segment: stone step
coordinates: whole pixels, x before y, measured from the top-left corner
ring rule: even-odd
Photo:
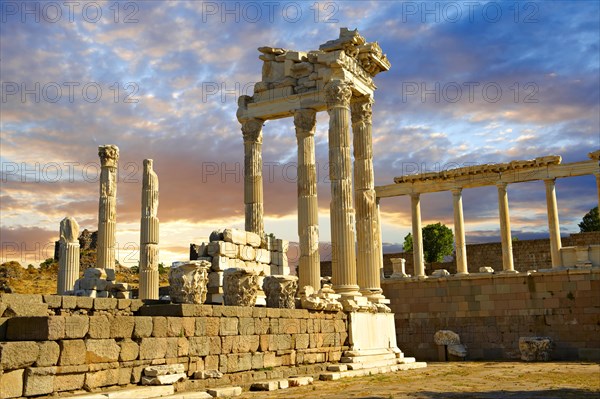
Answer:
[[[212,397],[223,398],[227,398],[231,397],[240,396],[242,392],[242,388],[238,386],[232,386],[228,387],[220,387],[208,389],[207,391]]]
[[[129,398],[144,399],[157,398],[172,395],[174,394],[174,388],[171,384],[166,386],[151,386],[139,387],[110,392],[104,392],[103,394],[106,398],[111,399],[131,399]]]
[[[394,348],[387,348],[383,349],[370,349],[352,350],[344,351],[342,356],[347,357],[358,357],[374,355],[379,355],[392,353],[396,353]],[[398,350],[399,353],[403,353],[402,352]]]
[[[402,364],[415,363],[416,361],[417,360],[413,357],[405,357],[400,361],[398,362]]]
[[[157,398],[164,399],[212,399],[213,397],[208,393],[204,391],[197,391],[195,392],[182,392],[167,396],[162,397],[152,398],[153,399],[159,399]]]
[[[272,391],[281,389],[285,389],[289,387],[289,383],[287,379],[278,379],[276,380],[272,380],[262,381],[256,382],[252,384],[250,389],[253,391]]]
[[[392,360],[396,362],[397,358],[395,353],[385,353],[387,354],[369,355],[353,357],[341,357],[340,362],[345,364],[350,363],[368,363],[380,361],[385,360]]]
[[[295,387],[309,385],[313,384],[313,377],[307,376],[299,376],[295,377],[290,377],[288,378],[288,382],[290,387]]]
[[[353,370],[373,368],[380,367],[398,365],[398,359],[385,359],[383,360],[374,361],[370,362],[352,363],[347,363],[348,370]]]
[[[363,376],[387,373],[391,372],[402,371],[413,369],[423,368],[428,365],[424,362],[414,362],[412,363],[391,365],[385,366],[366,368],[337,372],[329,372],[321,373],[320,380],[329,381],[337,380],[343,378]]]

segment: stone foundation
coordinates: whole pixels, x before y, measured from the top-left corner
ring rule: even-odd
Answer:
[[[226,374],[221,380],[189,380],[178,384],[187,389],[242,383],[297,374],[314,374],[324,370],[328,362],[338,362],[348,347],[348,319],[345,313],[301,310],[181,304],[157,304],[143,306],[141,301],[123,299],[4,294],[0,300],[0,340],[0,387],[5,398],[48,394],[55,392],[84,390],[140,383],[143,368],[152,365],[183,363],[189,379],[198,370],[218,370]]]

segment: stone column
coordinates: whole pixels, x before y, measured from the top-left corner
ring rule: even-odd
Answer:
[[[79,271],[80,265],[79,261],[80,251],[80,245],[78,239],[79,231],[79,227],[75,219],[70,217],[66,217],[61,221],[60,226],[59,251],[59,266],[57,282],[57,294],[61,295],[74,290],[75,282],[79,277]]]
[[[555,179],[546,179],[544,180],[546,191],[547,212],[548,220],[552,267],[554,268],[562,266],[562,263],[560,251],[561,246],[560,227],[558,215],[557,204],[555,190]]]
[[[595,173],[597,187],[598,203],[599,209],[600,207],[600,173]]]
[[[426,277],[425,270],[423,248],[423,243],[421,222],[420,199],[420,193],[415,193],[411,194],[412,224],[413,250],[414,276],[417,277]]]
[[[377,230],[377,234],[379,238],[379,249],[378,266],[380,273],[380,282],[383,277],[383,270],[384,266],[383,261],[383,252],[382,229],[382,224],[380,208],[380,198],[376,198],[377,215],[377,225],[376,223]]]
[[[300,251],[299,268],[299,286],[301,291],[303,287],[310,285],[316,290],[320,290],[320,266],[319,241],[317,186],[317,176],[315,160],[315,143],[316,111],[311,109],[303,109],[295,112],[294,121],[298,146],[298,179],[297,183],[298,197],[298,230]]]
[[[355,230],[355,218],[352,200],[352,170],[350,148],[349,119],[349,106],[352,92],[348,83],[339,80],[335,80],[328,83],[325,87],[325,95],[329,117],[329,160],[331,187],[331,202],[330,206],[331,228],[332,258],[332,281],[335,292],[344,296],[359,296],[356,272]]]
[[[467,258],[464,225],[464,221],[462,199],[462,188],[452,189],[453,200],[454,222],[456,254],[457,275],[463,275],[468,274]]]
[[[354,187],[356,214],[357,264],[357,280],[361,294],[375,300],[383,298],[380,281],[379,258],[381,257],[379,232],[377,226],[377,204],[374,183],[372,134],[372,105],[373,101],[371,97],[365,96],[351,103],[351,115],[353,135],[354,163]]]
[[[510,223],[507,189],[507,183],[497,183],[499,212],[500,224],[500,230],[502,250],[503,270],[505,272],[515,272],[514,268],[512,248],[512,241]]]
[[[157,217],[157,213],[159,198],[159,184],[157,175],[153,170],[153,159],[144,159],[143,165],[142,206],[141,215],[140,250],[139,281],[139,299],[159,299],[159,274],[158,270],[159,242],[159,220]]]
[[[245,214],[245,230],[261,235],[264,233],[263,185],[262,174],[262,128],[264,121],[254,118],[242,121],[242,129],[244,144],[244,192]]]
[[[116,208],[117,168],[119,154],[119,150],[117,146],[113,145],[104,145],[99,147],[99,155],[101,163],[100,188],[99,211],[97,241],[97,268],[106,269],[115,269],[115,248]]]

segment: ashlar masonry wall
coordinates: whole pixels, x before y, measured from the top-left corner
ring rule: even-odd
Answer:
[[[438,350],[433,340],[434,332],[447,328],[459,334],[462,342],[468,346],[468,359],[475,360],[519,359],[518,337],[535,336],[550,336],[555,344],[553,360],[600,360],[600,269],[572,269],[558,272],[459,277],[433,278],[422,281],[382,280],[382,285],[385,296],[391,300],[391,307],[395,317],[398,346],[404,350],[407,356],[415,356],[422,360],[438,360]]]
[[[343,313],[329,313],[300,310],[214,306],[208,305],[160,305],[142,306],[141,301],[117,299],[4,294],[0,298],[0,313],[7,317],[0,317],[0,390],[2,398],[41,395],[64,391],[89,390],[117,385],[138,384],[144,367],[149,365],[183,363],[189,377],[196,371],[216,369],[226,374],[222,379],[188,381],[194,388],[247,383],[251,380],[286,377],[293,374],[314,374],[324,370],[327,362],[339,361],[342,351],[347,349],[347,316]]]

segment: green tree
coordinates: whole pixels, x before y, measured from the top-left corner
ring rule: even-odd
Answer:
[[[423,250],[426,263],[441,262],[444,256],[453,254],[453,234],[451,229],[440,223],[426,225],[422,230],[423,240]],[[410,232],[404,239],[403,248],[405,252],[411,252],[413,249],[413,238]]]
[[[596,206],[589,211],[583,218],[581,223],[578,224],[579,228],[580,228],[580,232],[585,232],[600,231],[600,223],[599,208]]]

